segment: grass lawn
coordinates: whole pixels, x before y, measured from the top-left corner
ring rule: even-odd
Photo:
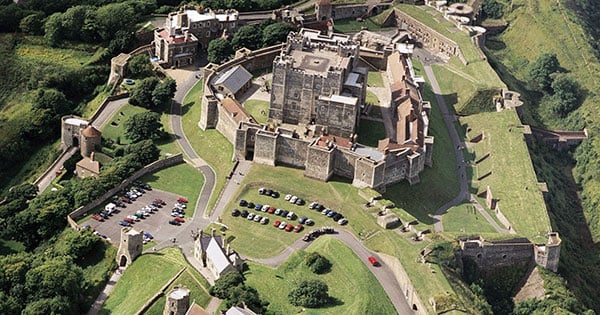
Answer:
[[[337,181],[323,182],[305,178],[302,170],[282,167],[274,167],[259,165],[254,165],[250,171],[245,177],[236,196],[228,206],[222,222],[229,227],[227,235],[234,238],[231,244],[232,248],[245,255],[260,258],[270,257],[282,251],[290,244],[302,236],[306,231],[315,228],[334,225],[341,228],[330,219],[305,206],[293,205],[283,199],[286,194],[293,194],[304,199],[308,202],[316,201],[332,209],[340,211],[349,220],[349,224],[344,227],[352,232],[360,238],[370,235],[382,229],[376,224],[375,217],[361,207],[366,201],[358,196],[358,190],[347,182]],[[266,214],[270,221],[266,226],[238,217],[232,217],[229,213],[231,209],[239,208],[238,203],[241,198],[256,203],[265,204],[295,212],[299,216],[306,216],[314,220],[316,224],[312,227],[306,226],[304,231],[300,233],[289,233],[275,229],[272,225],[275,220],[280,220],[297,225],[297,220],[292,221],[270,214]],[[281,192],[281,197],[276,199],[259,195],[257,191],[258,187],[268,187]]]
[[[386,192],[383,197],[394,202],[396,206],[405,210],[417,219],[421,224],[432,225],[433,221],[432,216],[438,208],[455,197],[459,191],[459,184],[457,176],[456,163],[452,143],[438,106],[428,83],[427,83],[424,90],[423,98],[430,101],[432,105],[429,129],[429,133],[435,137],[435,141],[433,147],[433,168],[426,168],[420,175],[421,182],[412,186],[405,181],[388,187]]]
[[[483,233],[496,233],[496,231],[478,211],[469,203],[464,203],[448,209],[447,213],[443,215],[442,220],[444,227],[444,231],[453,232],[459,232],[468,234]]]
[[[384,87],[382,76],[382,73],[378,71],[369,71],[368,74],[367,82],[368,86],[373,87]]]
[[[382,29],[381,25],[376,23],[374,19],[376,17],[369,17],[360,22],[353,18],[336,20],[334,24],[334,32],[342,33],[353,32],[357,32],[365,28],[370,31],[374,31]]]
[[[257,122],[265,124],[267,123],[269,111],[269,102],[267,101],[250,99],[250,100],[245,101],[243,105],[246,110]]]
[[[257,289],[261,297],[269,301],[268,312],[276,314],[290,314],[302,312],[309,314],[391,314],[395,313],[395,309],[375,277],[353,252],[339,240],[326,236],[322,236],[309,246],[306,251],[295,252],[288,260],[277,269],[273,269],[249,262],[248,269],[245,273],[247,284]],[[329,286],[329,295],[335,299],[335,303],[318,309],[295,307],[288,302],[287,296],[295,284],[305,279],[321,279]],[[322,275],[313,274],[304,264],[304,258],[308,252],[318,252],[332,262],[332,271]]]
[[[82,117],[91,117],[110,94],[110,91],[103,90],[102,92],[98,93],[98,95],[88,102],[84,108],[82,113]]]
[[[385,128],[383,122],[361,119],[359,127],[357,132],[359,136],[358,139],[358,143],[373,147],[377,147],[378,141],[387,137]],[[379,107],[375,107],[370,111],[380,111]]]
[[[483,132],[485,136],[483,140],[476,144],[472,143],[469,152],[473,159],[472,163],[481,158],[488,153],[492,153],[489,157],[475,166],[473,180],[481,192],[489,185],[495,199],[499,200],[500,209],[508,219],[517,233],[524,236],[533,238],[544,235],[551,227],[546,207],[542,196],[524,137],[520,122],[515,111],[507,110],[501,112],[485,113],[459,118],[463,132],[468,127],[472,129],[465,138],[470,139]],[[490,172],[490,175],[479,181],[476,179]],[[491,125],[489,121],[495,121]]]
[[[191,217],[194,213],[199,195],[200,192],[204,183],[204,178],[201,172],[186,163],[176,165],[166,168],[153,173],[143,176],[140,180],[149,184],[154,188],[174,193],[188,198],[189,204],[188,208],[186,210],[186,214]]]
[[[204,308],[207,306],[210,301],[211,297],[208,292],[209,285],[203,277],[198,278],[197,273],[193,272],[188,269],[179,276],[169,287],[165,292],[168,294],[175,286],[186,286],[190,291],[190,301],[193,301],[200,306]],[[147,315],[162,315],[165,307],[166,296],[164,294],[154,302],[144,314]]]
[[[182,124],[185,133],[196,153],[212,167],[216,173],[216,180],[215,189],[207,207],[208,211],[212,211],[220,192],[223,188],[226,182],[226,177],[232,169],[233,145],[221,134],[215,129],[211,129],[204,131],[198,127],[201,111],[201,106],[200,97],[202,94],[202,81],[199,81],[190,91],[185,98],[182,107]]]
[[[194,270],[185,260],[179,249],[175,248],[170,248],[154,253],[144,254],[136,259],[134,263],[127,268],[107,300],[99,314],[134,314],[145,303],[180,270],[184,268],[193,275],[195,279],[203,279],[201,275]],[[208,288],[205,281],[200,280],[197,283],[205,289],[201,291],[196,289],[199,296],[198,302],[204,301],[207,298],[202,297]]]
[[[129,144],[131,141],[125,137],[125,122],[133,116],[133,115],[147,111],[147,109],[142,107],[136,106],[130,104],[126,104],[117,112],[113,116],[105,125],[102,129],[102,135],[104,138],[111,139],[117,143],[117,138],[119,138],[119,144]]]

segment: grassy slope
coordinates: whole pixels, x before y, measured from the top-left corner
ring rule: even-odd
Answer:
[[[165,292],[170,292],[171,289],[176,286],[184,286],[190,290],[190,301],[193,301],[200,306],[205,308],[210,301],[211,297],[208,292],[209,285],[204,278],[198,278],[198,274],[188,270],[187,270],[179,276],[176,281],[173,282]],[[147,315],[162,315],[164,310],[166,300],[166,296],[164,294],[154,302],[144,314]]]
[[[496,233],[495,229],[480,215],[478,211],[474,209],[472,205],[468,203],[464,203],[450,208],[442,218],[445,232],[459,232],[467,234],[484,233]]]
[[[196,153],[212,167],[216,173],[216,180],[215,189],[208,206],[210,212],[214,206],[220,193],[226,182],[225,177],[231,170],[232,166],[233,146],[228,140],[215,129],[211,129],[204,131],[199,128],[198,123],[200,118],[201,108],[202,80],[194,86],[186,96],[183,103],[182,114],[183,112],[182,122],[183,128],[186,135]]]
[[[128,267],[110,295],[99,314],[133,314],[147,301],[181,269],[185,268],[193,275],[195,279],[203,279],[201,275],[192,268],[185,260],[179,249],[175,248],[169,248],[158,252],[149,254],[145,254],[137,258],[135,262]],[[200,303],[208,300],[206,291],[208,288],[206,281],[199,280],[205,290],[196,293],[198,296],[197,301]]]
[[[297,282],[306,279],[320,279],[328,284],[330,296],[336,299],[337,303],[323,308],[315,309],[306,308],[303,312],[311,314],[391,314],[395,312],[391,302],[375,278],[364,264],[352,251],[341,242],[333,238],[323,236],[315,241],[306,251],[297,252],[290,256],[286,262],[277,269],[273,269],[249,262],[249,269],[245,274],[248,284],[258,290],[261,297],[269,301],[268,311],[277,314],[290,314],[300,312],[304,308],[292,306],[288,301],[287,295]],[[324,256],[332,262],[332,270],[324,275],[315,275],[304,265],[303,260],[307,252],[317,252]]]
[[[204,179],[201,173],[191,166],[185,163],[163,169],[154,173],[143,176],[140,180],[148,183],[154,188],[175,193],[188,198],[189,206],[185,213],[190,217],[193,216],[200,191],[204,183]]]

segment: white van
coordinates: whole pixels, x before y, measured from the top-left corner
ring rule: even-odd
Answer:
[[[105,206],[105,210],[106,210],[108,215],[112,214],[116,208],[116,205],[114,203],[110,203]]]

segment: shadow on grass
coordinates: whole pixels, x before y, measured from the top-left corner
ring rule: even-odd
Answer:
[[[191,102],[181,105],[181,116],[183,116],[189,112],[191,108],[195,103],[196,102]]]
[[[344,305],[344,302],[336,297],[330,296],[329,295],[327,303],[320,307],[322,309],[332,308],[335,307],[339,306]]]

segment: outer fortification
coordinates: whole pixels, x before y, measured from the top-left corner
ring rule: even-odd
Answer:
[[[394,132],[380,142],[377,148],[367,146],[357,143],[357,129],[359,125],[361,112],[365,102],[367,70],[358,66],[362,47],[346,35],[331,33],[325,36],[314,30],[303,29],[296,33],[290,33],[286,42],[275,53],[269,52],[272,57],[273,77],[269,111],[270,125],[257,124],[245,111],[240,103],[220,95],[213,85],[217,75],[237,65],[257,66],[247,52],[239,54],[239,61],[233,60],[220,67],[210,66],[205,69],[205,88],[202,103],[201,128],[218,128],[234,145],[235,159],[245,159],[268,165],[285,165],[305,169],[305,176],[325,181],[336,175],[351,179],[355,186],[384,190],[386,185],[405,180],[412,184],[419,182],[419,173],[432,164],[431,156],[434,137],[428,136],[428,128],[430,104],[421,98],[422,81],[415,77],[407,52],[395,51],[390,46],[382,56],[389,80],[392,84],[391,95]],[[232,126],[236,126],[235,132],[231,132]]]

